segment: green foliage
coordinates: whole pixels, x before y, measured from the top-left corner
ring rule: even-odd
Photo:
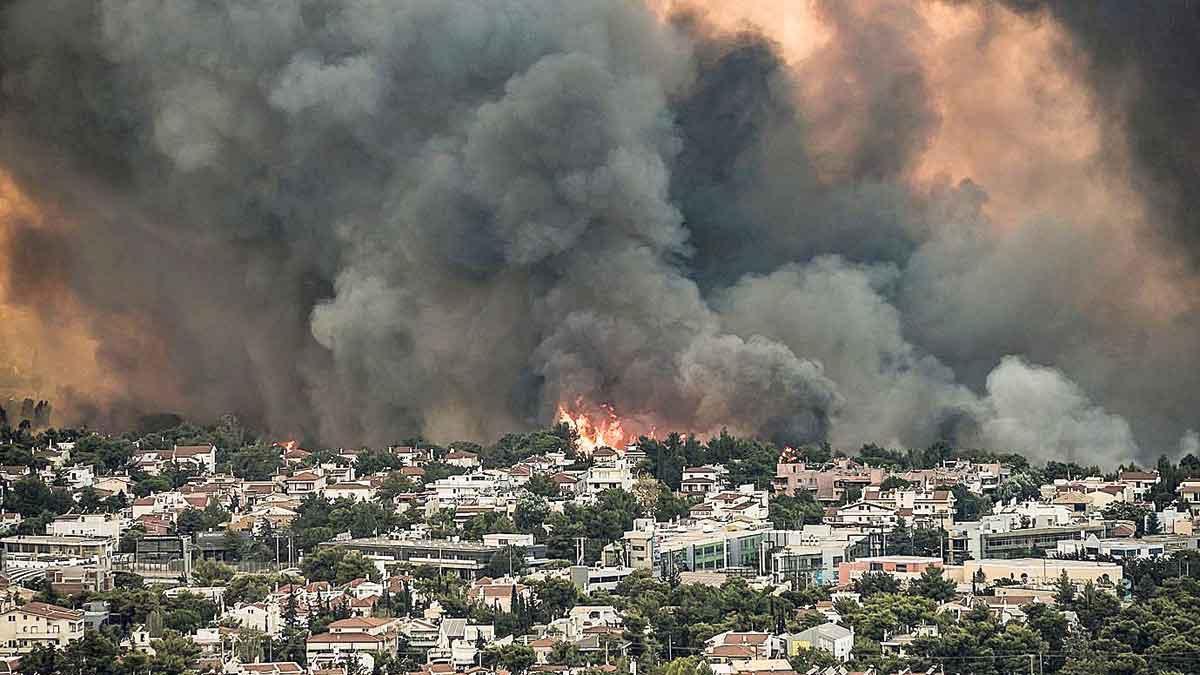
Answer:
[[[561,496],[559,488],[557,484],[553,482],[549,476],[544,474],[537,474],[532,476],[528,482],[522,487],[533,495],[549,499],[554,499]]]
[[[75,504],[70,490],[63,488],[52,488],[35,476],[28,476],[15,481],[4,493],[3,508],[7,511],[20,513],[25,518],[35,517],[45,513],[56,515],[68,512]]]
[[[502,533],[512,533],[516,530],[513,521],[505,514],[493,511],[475,516],[466,521],[462,528],[462,534],[466,539],[480,541],[485,534]]]
[[[844,619],[853,626],[857,635],[877,642],[883,639],[884,633],[893,634],[910,632],[923,624],[932,624],[936,622],[937,603],[927,598],[911,595],[904,595],[896,593],[876,593],[864,599],[863,604],[851,603],[843,603],[838,610],[845,609]]]
[[[907,589],[909,593],[924,597],[939,602],[946,602],[955,596],[956,584],[943,576],[943,571],[941,567],[930,566],[918,577],[910,581]]]
[[[484,665],[489,666],[497,665],[515,675],[523,675],[537,660],[534,652],[529,646],[518,644],[509,644],[501,646],[492,646],[484,651],[483,660]]]
[[[912,486],[911,482],[897,475],[890,475],[884,479],[880,485],[880,491],[889,491],[899,489],[906,489]]]
[[[800,529],[806,524],[820,524],[824,517],[824,508],[807,491],[793,497],[782,494],[773,495],[769,502],[769,518],[774,527],[781,529]]]
[[[543,455],[549,453],[564,453],[573,457],[574,450],[570,433],[559,427],[549,430],[507,434],[499,439],[494,445],[485,448],[474,444],[457,442],[452,445],[457,449],[473,452],[479,456],[481,465],[485,468],[493,468],[510,467],[536,455]]]
[[[224,603],[230,607],[240,604],[259,602],[263,600],[269,595],[272,585],[273,578],[263,575],[243,575],[232,578],[226,585],[224,596]]]
[[[209,586],[224,585],[223,583],[233,578],[235,571],[232,567],[217,561],[207,560],[201,560],[196,562],[193,568],[193,579],[198,586]]]
[[[892,594],[899,593],[901,589],[901,582],[894,576],[885,572],[866,572],[853,581],[853,590],[864,598],[879,594]]]
[[[545,522],[550,513],[550,508],[545,498],[535,495],[526,495],[519,498],[513,516],[514,525],[520,533],[538,533],[542,531]]]
[[[567,611],[578,603],[581,597],[577,588],[569,581],[559,578],[549,578],[544,580],[531,582],[531,588],[537,600],[536,610],[539,620],[547,622],[564,616]]]
[[[624,533],[632,528],[634,520],[642,515],[637,499],[629,492],[618,489],[609,489],[599,494],[594,505],[566,504],[563,513],[552,514],[545,520],[549,530],[546,540],[548,556],[574,561],[576,557],[576,538],[586,537],[584,556],[586,564],[599,560],[601,549],[609,543],[621,539]]]
[[[231,470],[234,476],[245,480],[256,481],[270,480],[272,476],[276,474],[282,463],[280,451],[278,447],[266,444],[260,444],[240,449],[231,455]]]
[[[302,571],[310,581],[327,581],[337,584],[343,584],[358,578],[378,579],[379,573],[376,567],[360,553],[336,546],[320,548],[302,562]]]
[[[992,513],[992,503],[990,498],[972,493],[961,483],[953,486],[951,491],[955,499],[955,522],[979,521],[980,517]]]

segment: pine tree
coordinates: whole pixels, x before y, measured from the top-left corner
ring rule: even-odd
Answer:
[[[1067,571],[1063,569],[1056,585],[1055,599],[1058,604],[1065,609],[1070,607],[1073,603],[1075,599],[1075,588],[1068,575]]]

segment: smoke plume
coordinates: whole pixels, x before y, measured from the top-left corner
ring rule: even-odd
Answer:
[[[1113,464],[1192,446],[1200,395],[1193,194],[1196,143],[1155,152],[1172,134],[1195,139],[1196,73],[1168,73],[1155,58],[1191,58],[1164,5],[1141,17],[1135,40],[1156,48],[1109,50],[1125,11],[890,0],[743,3],[508,0],[105,1],[11,0],[0,5],[0,312],[10,330],[0,338],[12,385],[52,394],[73,420],[116,427],[143,413],[169,408],[204,420],[232,410],[270,429],[336,443],[384,443],[411,435],[484,439],[551,421],[560,402],[612,406],[632,431],[733,429],[786,442],[917,446],[939,441]]]

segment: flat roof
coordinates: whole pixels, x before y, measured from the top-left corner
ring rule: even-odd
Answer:
[[[16,535],[0,539],[0,543],[59,544],[91,545],[96,546],[108,544],[111,540],[104,538],[70,535]]]
[[[891,556],[885,556],[863,557],[856,558],[854,562],[906,563],[930,563],[934,562],[941,563],[943,559],[938,557],[916,556],[893,555]]]
[[[382,537],[367,537],[363,538],[321,542],[320,546],[367,546],[401,548],[407,547],[416,548],[451,549],[481,551],[498,551],[500,547],[473,541],[464,541],[436,540],[423,539],[419,540]]]

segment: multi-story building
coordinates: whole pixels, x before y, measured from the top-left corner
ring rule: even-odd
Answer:
[[[845,458],[839,458],[829,465],[818,468],[810,468],[803,462],[796,459],[786,448],[780,458],[772,485],[775,492],[793,496],[801,492],[811,493],[819,501],[827,503],[835,503],[842,500],[848,490],[856,489],[861,490],[867,487],[880,485],[886,476],[884,469],[867,467]]]
[[[104,537],[18,535],[1,539],[0,569],[7,571],[18,569],[42,569],[78,566],[95,566],[105,577],[112,573],[111,557],[116,545],[114,540]],[[112,587],[106,583],[105,590]]]
[[[489,546],[478,542],[443,540],[412,540],[388,537],[371,537],[367,538],[322,542],[321,547],[339,547],[361,552],[365,557],[382,562],[405,562],[436,567],[444,571],[452,571],[473,579],[487,566],[493,555],[502,549],[497,546]]]
[[[71,642],[82,638],[84,633],[84,612],[39,602],[31,602],[24,605],[14,607],[0,614],[0,653],[12,654],[29,652],[36,646],[40,645],[64,648]]]
[[[1032,555],[1036,552],[1056,551],[1060,541],[1081,540],[1090,535],[1105,537],[1107,525],[1103,522],[1054,527],[1020,528],[1014,529],[1006,522],[991,522],[984,526],[979,523],[957,524],[950,538],[950,558],[952,562],[961,562],[968,559],[980,560],[987,559],[1023,558]]]
[[[1068,579],[1078,586],[1090,581],[1104,588],[1116,588],[1123,578],[1123,569],[1120,564],[1045,558],[1014,558],[1010,559],[990,559],[965,561],[961,566],[947,566],[945,574],[948,579],[961,583],[970,583],[980,575],[988,584],[1002,578],[1011,583],[1037,585],[1050,588],[1065,571]]]
[[[942,558],[918,556],[898,556],[883,556],[867,557],[841,563],[838,567],[839,583],[844,586],[849,584],[864,574],[882,572],[903,580],[909,580],[919,577],[930,567],[941,567],[943,563]]]
[[[1117,538],[1099,539],[1094,535],[1090,535],[1084,539],[1059,541],[1057,545],[1057,553],[1064,555],[1078,555],[1087,557],[1106,556],[1118,560],[1137,558],[1151,558],[1170,554],[1180,550],[1197,550],[1198,537],[1192,536],[1166,535],[1152,535],[1137,539],[1127,538]]]
[[[108,538],[118,542],[124,526],[121,516],[114,514],[67,514],[58,516],[46,526],[47,534],[51,536],[75,536],[101,538]]]

